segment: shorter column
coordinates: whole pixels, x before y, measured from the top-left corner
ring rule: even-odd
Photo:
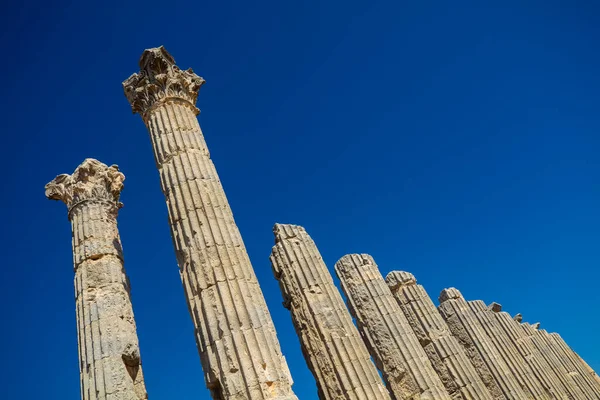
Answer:
[[[274,228],[275,242],[270,259],[275,277],[279,282],[284,300],[284,306],[290,310],[295,329],[299,337],[305,359],[317,382],[319,398],[323,400],[389,400],[389,396],[352,319],[314,242],[301,226],[276,224]]]
[[[377,366],[382,373],[393,398],[398,400],[414,398],[419,399],[451,399],[402,312],[387,286],[373,258],[366,254],[351,254],[343,257],[336,263],[335,268],[352,314],[356,319],[358,327]]]
[[[529,398],[523,391],[508,367],[496,350],[491,340],[485,332],[459,291],[453,287],[442,291],[439,299],[440,303],[439,310],[452,333],[466,349],[469,356],[474,353],[478,354],[491,372],[506,399],[514,399],[525,400]]]
[[[460,398],[468,400],[504,399],[503,395],[489,370],[477,354],[473,355],[479,368],[475,368],[466,354],[464,349],[452,334],[422,285],[418,285],[414,276],[408,272],[400,271],[392,271],[386,276],[386,281],[412,329],[452,398]]]

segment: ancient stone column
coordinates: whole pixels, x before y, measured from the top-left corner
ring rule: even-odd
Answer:
[[[323,400],[382,400],[390,398],[351,317],[314,242],[301,226],[276,224],[274,228],[275,242],[270,258],[274,274],[280,285],[284,301],[284,306],[290,310],[293,322],[300,341],[305,359],[317,382],[319,398]]]
[[[552,399],[551,393],[546,390],[539,381],[525,360],[521,355],[513,341],[507,335],[496,320],[484,302],[480,300],[476,300],[467,302],[471,310],[490,339],[520,386],[529,398],[538,400],[547,399]],[[501,305],[497,303],[492,303],[491,308],[498,311],[501,309]]]
[[[560,381],[565,388],[570,399],[591,399],[582,390],[574,379],[570,375],[563,362],[554,352],[542,336],[538,335],[538,330],[539,324],[532,325],[528,323],[524,323],[520,325],[526,335],[530,337],[533,343],[552,368]]]
[[[46,185],[46,198],[63,201],[67,206],[72,228],[72,242],[75,277],[75,289],[81,392],[81,400],[142,400],[147,398],[141,364],[138,340],[130,296],[130,285],[124,269],[122,249],[117,226],[117,213],[122,204],[118,201],[123,187],[124,176],[115,165],[109,167],[95,159],[87,159],[70,175],[62,174]]]
[[[503,399],[505,398],[491,373],[477,352],[473,354],[473,365],[465,350],[451,333],[446,323],[421,284],[419,286],[414,276],[408,272],[400,271],[392,271],[386,276],[386,281],[391,291],[433,366],[452,398],[458,398],[469,400]],[[479,368],[474,368],[474,363]]]
[[[569,359],[577,373],[581,374],[587,382],[590,387],[595,391],[600,391],[600,380],[595,372],[575,351],[571,349],[561,336],[557,333],[549,333],[549,340],[553,341],[556,349]]]
[[[430,361],[385,282],[373,258],[366,254],[350,254],[342,257],[335,265],[335,270],[341,282],[342,289],[346,296],[350,311],[355,318],[360,332],[377,366],[382,373],[387,386],[393,398],[398,400],[414,398],[421,399],[451,399]]]
[[[168,206],[170,227],[177,259],[190,313],[195,326],[195,334],[207,385],[214,399],[297,399],[291,390],[292,380],[278,341],[273,322],[220,181],[212,161],[196,116],[199,112],[195,105],[199,89],[205,81],[190,69],[183,71],[176,66],[173,57],[162,47],[145,50],[140,60],[140,71],[123,82],[124,91],[134,113],[140,114],[149,131],[162,188]]]
[[[554,371],[533,343],[530,337],[525,334],[519,323],[514,320],[508,313],[501,311],[500,305],[492,305],[488,307],[490,313],[494,315],[499,325],[513,342],[522,356],[528,364],[533,372],[552,399],[568,399],[568,392],[557,376]]]
[[[477,359],[472,357],[472,354],[477,353],[491,372],[506,399],[527,399],[529,398],[522,389],[506,364],[496,349],[493,343],[469,307],[467,303],[458,290],[454,288],[449,288],[442,291],[439,299],[440,303],[439,310],[452,333],[466,349],[468,355],[475,363]]]

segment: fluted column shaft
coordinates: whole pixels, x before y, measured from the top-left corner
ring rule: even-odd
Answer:
[[[141,364],[138,340],[131,302],[129,281],[124,270],[121,244],[117,227],[118,197],[124,177],[115,166],[109,167],[95,160],[87,159],[71,176],[61,175],[46,186],[46,193],[49,198],[67,203],[72,229],[72,241],[75,276],[75,289],[81,392],[82,400],[142,400],[147,398]],[[115,182],[118,188],[115,195],[105,188]]]
[[[553,399],[568,399],[567,391],[552,368],[545,359],[533,343],[530,337],[526,335],[518,322],[514,321],[512,317],[506,312],[497,311],[493,310],[489,310],[494,313],[497,321],[506,334],[515,344],[518,350],[526,361],[540,382],[548,392]]]
[[[366,254],[351,254],[343,257],[336,263],[335,270],[339,278],[351,312],[356,319],[358,327],[375,362],[382,374],[393,398],[398,400],[410,398],[429,399],[451,399],[449,395],[416,337],[404,315],[386,284],[373,258]]]
[[[465,348],[469,356],[475,352],[479,355],[491,372],[506,399],[528,399],[528,396],[523,391],[514,377],[506,364],[498,353],[492,342],[458,290],[451,288],[443,290],[440,296],[440,305],[438,309],[448,325],[449,328],[453,334]]]
[[[495,346],[498,353],[506,364],[520,386],[530,399],[540,400],[545,399],[552,399],[551,394],[543,387],[510,338],[509,338],[493,316],[484,302],[480,300],[476,300],[467,302],[475,316]],[[496,302],[492,306],[501,307]]]
[[[573,351],[558,333],[549,333],[549,340],[553,341],[555,347],[558,352],[562,352],[563,355],[569,359],[575,372],[576,370],[585,380],[588,386],[597,396],[600,392],[600,381],[597,375],[578,354]]]
[[[417,338],[449,393],[456,399],[472,400],[505,399],[501,391],[489,370],[479,356],[476,362],[478,369],[476,369],[460,344],[450,331],[447,325],[422,285],[418,285],[416,279],[412,274],[401,271],[394,271],[387,274],[386,281],[391,291]]]
[[[276,279],[279,281],[285,305],[291,312],[293,322],[298,335],[306,361],[317,382],[320,400],[384,400],[390,398],[370,358],[369,353],[362,340],[322,258],[314,242],[301,226],[276,224],[274,228],[276,243],[272,250],[270,259]]]
[[[198,111],[194,105],[199,88],[204,81],[190,70],[183,71],[176,67],[171,56],[162,47],[145,51],[140,62],[141,73],[132,75],[124,84],[125,92],[135,112],[140,112],[149,131],[163,192],[167,203],[172,238],[190,313],[195,326],[196,339],[207,385],[214,399],[237,399],[296,399],[291,389],[292,381],[285,359],[282,355],[272,319],[214,165],[212,161],[196,116]]]

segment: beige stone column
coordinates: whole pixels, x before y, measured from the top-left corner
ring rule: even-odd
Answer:
[[[346,296],[350,311],[355,318],[360,332],[377,366],[382,373],[392,397],[399,400],[412,398],[423,399],[451,399],[449,395],[412,330],[406,318],[385,282],[373,258],[366,254],[350,254],[342,257],[335,265],[335,270],[341,282],[342,289]]]
[[[301,226],[276,224],[274,228],[275,242],[270,258],[274,274],[279,283],[284,299],[284,306],[290,310],[293,322],[300,341],[305,359],[317,382],[319,398],[323,400],[385,400],[390,398],[362,340],[323,260],[314,242]]]
[[[439,299],[440,303],[439,310],[442,316],[445,320],[451,332],[465,348],[469,356],[477,352],[491,372],[506,399],[528,399],[528,397],[522,389],[479,322],[458,290],[454,288],[449,288],[442,291]],[[476,358],[471,358],[474,362]]]
[[[140,114],[149,131],[163,192],[167,203],[172,238],[189,309],[195,328],[195,335],[205,376],[205,381],[215,399],[231,400],[236,399],[297,399],[291,389],[292,381],[276,335],[274,325],[214,165],[212,161],[196,116],[200,112],[195,106],[199,88],[205,81],[190,69],[180,70],[169,53],[162,47],[145,50],[140,60],[140,71],[123,82],[124,91],[134,113]]]
[[[115,165],[109,167],[95,159],[86,159],[71,175],[61,174],[45,186],[48,199],[64,201],[68,208],[68,215],[72,228],[72,242],[75,277],[75,291],[81,391],[81,400],[142,400],[147,398],[141,364],[139,347],[131,301],[129,281],[124,271],[122,249],[117,226],[117,214],[120,207],[119,197],[123,186],[124,176]]]
[[[538,328],[539,324],[532,325],[528,323],[523,323],[521,326],[527,336],[531,338],[532,342],[550,365],[565,388],[570,399],[590,399],[582,390],[574,379],[570,375],[563,362],[554,352],[542,336],[538,335]]]
[[[540,382],[549,394],[552,399],[568,399],[568,392],[551,367],[547,362],[533,343],[530,337],[525,334],[519,323],[514,320],[508,313],[501,311],[500,305],[490,305],[488,311],[494,315],[499,325],[513,342],[518,350]]]
[[[547,399],[552,399],[551,393],[544,388],[535,375],[518,350],[513,342],[506,334],[489,310],[486,304],[480,300],[476,300],[467,302],[471,310],[490,339],[520,386],[530,399],[540,400]],[[497,310],[501,310],[501,305],[497,303],[492,303],[491,307]]]
[[[477,352],[472,354],[473,361],[466,355],[465,350],[451,333],[446,323],[421,284],[419,286],[414,276],[408,272],[400,271],[391,271],[386,278],[386,282],[424,350],[449,393],[455,398],[471,400],[503,399],[505,398],[491,373]],[[473,364],[477,365],[476,369]]]
[[[549,333],[549,341],[553,342],[556,349],[569,359],[573,367],[573,369],[585,379],[588,386],[596,393],[600,393],[600,380],[595,372],[576,352],[571,349],[561,336],[557,333]]]

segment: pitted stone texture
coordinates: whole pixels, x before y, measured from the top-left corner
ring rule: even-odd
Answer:
[[[552,349],[539,333],[539,331],[533,328],[531,324],[525,323],[520,325],[526,335],[530,337],[532,342],[545,359],[548,362],[567,392],[568,397],[571,399],[590,399],[586,395],[569,374],[562,360],[558,357],[556,355]]]
[[[171,232],[188,306],[195,328],[196,340],[207,384],[214,399],[234,400],[297,399],[291,388],[292,381],[287,364],[280,348],[274,325],[214,165],[212,161],[196,116],[199,111],[195,106],[198,90],[205,81],[190,70],[183,71],[178,68],[170,54],[163,47],[145,50],[140,61],[140,72],[123,81],[123,88],[134,112],[140,114],[149,131],[162,188],[167,203]]]
[[[49,199],[62,201],[67,205],[73,233],[72,242],[74,258],[76,307],[81,391],[81,400],[142,400],[147,398],[141,363],[136,327],[131,303],[129,282],[124,270],[121,244],[117,227],[117,213],[121,205],[119,198],[123,186],[124,176],[115,165],[109,167],[95,159],[87,159],[70,175],[60,175],[46,185],[46,195]]]
[[[506,399],[516,399],[523,400],[528,398],[505,363],[481,325],[458,290],[454,288],[442,290],[439,299],[440,303],[439,310],[452,333],[466,349],[467,354],[473,362],[476,368],[481,368],[477,363],[480,359],[485,363]],[[498,393],[494,391],[493,396],[498,397]],[[480,357],[472,357],[477,353]]]
[[[293,322],[301,344],[306,361],[316,380],[318,387],[319,398],[325,400],[365,400],[390,399],[365,346],[314,242],[301,226],[276,224],[274,228],[275,242],[270,258],[274,274],[280,285],[285,305],[291,312]],[[419,397],[405,397],[417,399]]]
[[[553,399],[569,399],[568,392],[554,371],[533,343],[530,337],[528,337],[518,323],[506,312],[491,313],[496,319],[499,325],[513,342],[518,350],[549,395]]]
[[[349,308],[356,320],[358,327],[377,366],[382,373],[392,397],[399,400],[408,398],[425,399],[447,399],[451,398],[440,380],[429,359],[413,332],[406,318],[386,284],[373,258],[366,254],[351,254],[343,256],[336,264],[335,269],[348,302]]]
[[[476,400],[494,399],[484,381],[491,385],[498,394],[496,398],[504,399],[488,368],[476,369],[457,340],[451,333],[445,322],[423,287],[417,284],[415,277],[410,273],[402,271],[394,271],[387,274],[386,281],[418,340],[428,356],[433,366],[447,390],[453,399]],[[483,362],[478,359],[478,365],[486,366]]]
[[[498,353],[506,364],[520,386],[529,398],[535,400],[547,400],[552,398],[550,393],[546,391],[522,356],[513,342],[506,334],[494,317],[492,310],[501,310],[501,306],[497,303],[493,303],[488,307],[482,300],[468,301],[471,310],[494,345]]]

